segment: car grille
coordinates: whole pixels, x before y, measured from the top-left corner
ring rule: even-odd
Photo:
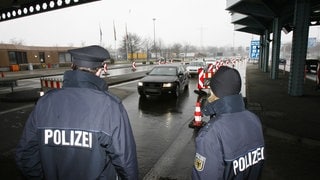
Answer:
[[[151,82],[153,83],[148,82],[150,83],[144,83],[145,87],[156,88],[161,88],[162,84],[163,83],[157,83]]]
[[[144,90],[146,94],[155,95],[160,95],[161,93],[161,91],[162,83],[157,83],[151,82],[153,83],[144,83]]]

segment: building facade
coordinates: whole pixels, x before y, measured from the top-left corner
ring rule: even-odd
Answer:
[[[63,66],[69,66],[71,62],[71,55],[66,51],[75,47],[47,47],[33,46],[29,46],[10,44],[0,44],[0,71],[7,71],[11,70],[11,71],[32,69],[43,68],[49,68]]]

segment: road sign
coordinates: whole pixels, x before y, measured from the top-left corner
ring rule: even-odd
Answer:
[[[316,38],[312,37],[314,38],[308,38],[308,48],[315,47],[316,45]]]
[[[260,41],[258,40],[253,40],[251,41],[250,52],[250,59],[259,59],[260,47]]]

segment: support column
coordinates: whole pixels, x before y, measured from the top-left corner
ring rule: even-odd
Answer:
[[[304,93],[304,82],[305,64],[307,49],[308,37],[309,29],[310,13],[311,9],[309,0],[295,0],[294,24],[293,35],[292,39],[293,39],[292,51],[291,58],[292,56],[291,62],[289,78],[288,89],[288,94],[292,96],[302,96]]]
[[[280,47],[281,35],[281,31],[279,22],[279,18],[274,18],[273,23],[273,33],[272,50],[272,60],[271,69],[270,73],[271,79],[278,79],[279,65]]]
[[[262,68],[263,72],[268,72],[269,68],[268,65],[269,67],[268,63],[269,65],[268,61],[269,63],[269,41],[270,37],[269,32],[268,30],[265,30],[264,40],[263,45],[264,43],[264,50],[263,65],[262,65],[263,67]]]
[[[260,42],[259,57],[259,64],[258,64],[261,71],[263,68],[262,69],[263,65],[262,67],[263,62],[264,50],[264,40],[263,35],[260,35]]]

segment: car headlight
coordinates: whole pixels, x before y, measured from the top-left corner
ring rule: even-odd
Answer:
[[[163,83],[163,87],[167,87],[166,88],[174,86],[173,85],[173,83]]]
[[[143,82],[138,82],[138,86],[143,86]]]

